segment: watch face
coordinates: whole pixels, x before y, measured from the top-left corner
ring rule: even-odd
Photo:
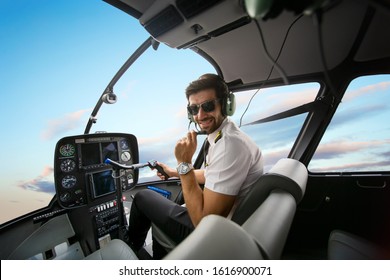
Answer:
[[[185,162],[181,163],[180,163],[177,169],[179,174],[181,175],[185,175],[186,174],[193,168],[189,163],[183,163]]]
[[[188,166],[186,165],[181,165],[181,169],[180,167],[182,173],[186,173],[188,170]]]

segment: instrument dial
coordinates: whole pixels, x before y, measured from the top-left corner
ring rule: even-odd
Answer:
[[[131,154],[127,151],[126,151],[122,153],[121,156],[121,160],[125,162],[129,161],[131,158]]]
[[[67,192],[64,193],[60,195],[60,199],[62,202],[66,202],[70,200],[71,199],[71,195]]]
[[[123,139],[125,140],[121,140],[120,145],[122,149],[122,150],[126,150],[130,148],[129,147],[127,140]]]
[[[75,186],[77,182],[77,178],[74,176],[72,175],[68,175],[63,178],[61,183],[64,188],[71,188]]]
[[[67,156],[65,157],[73,156],[75,152],[75,146],[74,146],[71,144],[65,144],[61,146],[59,151],[62,156]]]
[[[76,166],[76,164],[74,160],[70,159],[65,159],[65,160],[61,162],[60,167],[61,171],[66,172],[70,172],[74,170]]]

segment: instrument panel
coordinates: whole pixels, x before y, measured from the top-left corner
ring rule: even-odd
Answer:
[[[138,163],[139,159],[137,138],[134,135],[121,133],[99,133],[64,137],[58,141],[55,149],[54,170],[54,175],[56,191],[60,205],[64,208],[73,208],[102,202],[103,199],[115,193],[119,186],[123,191],[133,188],[136,184],[138,180],[138,170],[123,170],[118,174],[113,170],[111,165],[105,163],[105,159],[109,158],[122,164],[129,165]]]

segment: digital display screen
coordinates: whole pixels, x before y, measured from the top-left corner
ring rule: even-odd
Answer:
[[[115,181],[113,177],[112,176],[112,170],[105,170],[107,171],[103,171],[90,174],[90,181],[92,189],[93,198],[97,198],[114,192],[116,191]]]
[[[119,160],[118,146],[117,142],[104,142],[102,143],[84,143],[80,145],[81,153],[81,160],[82,166],[86,166],[97,165],[104,163],[107,158],[109,158],[115,161]]]
[[[117,161],[119,160],[118,149],[117,142],[113,142],[109,143],[102,143],[102,155],[103,161],[104,163],[106,159],[109,158],[112,160]]]
[[[98,143],[87,143],[81,145],[81,154],[82,166],[87,166],[91,165],[100,164],[101,163],[100,152],[100,144]]]

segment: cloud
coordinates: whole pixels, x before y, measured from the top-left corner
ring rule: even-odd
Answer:
[[[376,147],[379,147],[390,143],[390,140],[385,140],[363,141],[358,141],[354,142],[350,141],[343,140],[339,141],[334,141],[327,143],[321,144],[316,151],[314,158],[317,160],[322,159],[328,159],[338,157],[344,154],[355,152],[355,153],[368,148],[372,150]]]
[[[344,140],[334,141],[320,145],[316,151],[310,165],[310,171],[317,172],[346,171],[344,170],[359,171],[381,170],[390,165],[390,161],[381,159],[389,158],[390,152],[378,152],[376,153],[372,152],[372,156],[376,159],[372,161],[361,160],[358,162],[345,163],[341,164],[339,160],[333,160],[335,159],[344,157],[343,155],[352,153],[356,154],[368,148],[372,151],[378,147],[383,147],[383,145],[390,144],[390,139],[379,141],[365,141],[355,142]],[[273,150],[263,150],[264,160],[265,165],[264,170],[268,171],[279,159],[287,157],[290,151],[290,147]],[[318,160],[330,160],[325,163],[319,163]]]
[[[343,97],[343,102],[347,101],[351,101],[349,100],[354,99],[362,95],[368,94],[379,93],[377,92],[388,90],[390,87],[390,81],[386,81],[384,82],[377,83],[375,84],[369,85],[359,88],[355,90],[348,91],[344,98]]]
[[[334,141],[320,145],[317,150],[310,164],[310,171],[315,172],[341,172],[352,171],[356,172],[361,171],[380,171],[387,170],[390,163],[387,159],[389,155],[388,149],[384,145],[390,144],[390,139],[383,139],[385,140],[363,141],[348,141],[346,140]],[[345,155],[360,155],[359,160],[352,160],[352,156],[347,158],[348,163],[342,163],[345,159]],[[369,154],[364,157],[363,152],[368,148]],[[376,148],[384,148],[385,152],[379,150]],[[325,162],[321,163],[320,160],[328,160]]]
[[[351,122],[353,123],[360,119],[366,120],[369,117],[374,116],[374,117],[378,115],[382,112],[386,112],[388,109],[388,105],[386,104],[381,104],[371,105],[365,104],[358,107],[351,108],[343,110],[340,110],[337,114],[332,120],[330,128],[333,129],[337,126],[343,124],[349,123]]]
[[[41,192],[52,194],[55,194],[55,189],[54,182],[48,181],[43,179],[39,179],[37,178],[30,181],[27,181],[20,184],[19,187],[23,188],[23,189],[32,191]]]
[[[91,112],[91,109],[84,109],[78,111],[69,113],[60,118],[51,120],[48,121],[47,126],[41,135],[42,139],[46,140],[50,140],[58,136],[59,135],[76,128],[80,125],[81,121],[82,118],[84,122],[84,114],[88,112]]]
[[[295,91],[293,86],[291,91],[281,92],[275,92],[275,89],[263,89],[258,92],[249,108],[248,112],[243,123],[248,123],[252,121],[260,119],[310,102],[314,100],[318,92],[318,87],[313,86],[313,87],[303,90]],[[388,90],[390,87],[390,81],[387,81],[361,87],[355,90],[348,90],[342,102],[348,102],[360,96],[370,94],[374,94],[379,92]],[[359,108],[354,112],[352,111],[347,114],[348,118],[346,119],[352,119],[350,115],[356,113],[356,116],[364,117],[364,113],[369,113],[375,111],[377,113],[379,109],[388,109],[383,103],[381,107],[380,105],[369,107]],[[249,103],[250,99],[256,91],[254,90],[237,93],[236,96],[237,106],[244,106]],[[283,95],[283,100],[280,96]],[[259,103],[261,107],[259,109]]]
[[[244,123],[247,123],[285,111],[302,105],[314,101],[314,100],[318,92],[318,87],[312,87],[307,89],[296,91],[281,92],[279,93],[274,90],[270,91],[266,89],[259,91],[249,106],[248,113],[246,117]],[[246,93],[237,93],[236,96],[237,106],[246,106],[249,102],[255,91],[249,91]],[[283,98],[280,98],[282,94]]]
[[[53,167],[47,166],[45,166],[40,175],[33,179],[26,181],[19,182],[18,187],[27,190],[52,194],[56,193],[55,192],[55,187],[54,182],[48,180],[48,177],[52,175],[53,171]]]
[[[315,159],[328,159],[341,156],[341,155],[354,152],[355,153],[367,149],[373,150],[374,148],[383,146],[390,143],[390,139],[386,139],[384,140],[360,141],[355,141],[355,142],[347,140],[343,140],[333,141],[328,143],[324,143],[319,146],[314,156]]]
[[[288,149],[282,149],[278,150],[269,152],[265,151],[262,151],[263,155],[264,165],[264,172],[268,172],[277,162],[279,160],[288,156],[290,150]]]
[[[42,172],[40,177],[46,177],[50,176],[53,172],[53,167],[49,166],[45,166]]]
[[[347,172],[348,170],[356,172],[361,171],[376,171],[380,170],[385,171],[384,168],[390,165],[390,161],[378,161],[376,162],[362,162],[343,164],[329,166],[310,168],[311,173],[312,172]]]

